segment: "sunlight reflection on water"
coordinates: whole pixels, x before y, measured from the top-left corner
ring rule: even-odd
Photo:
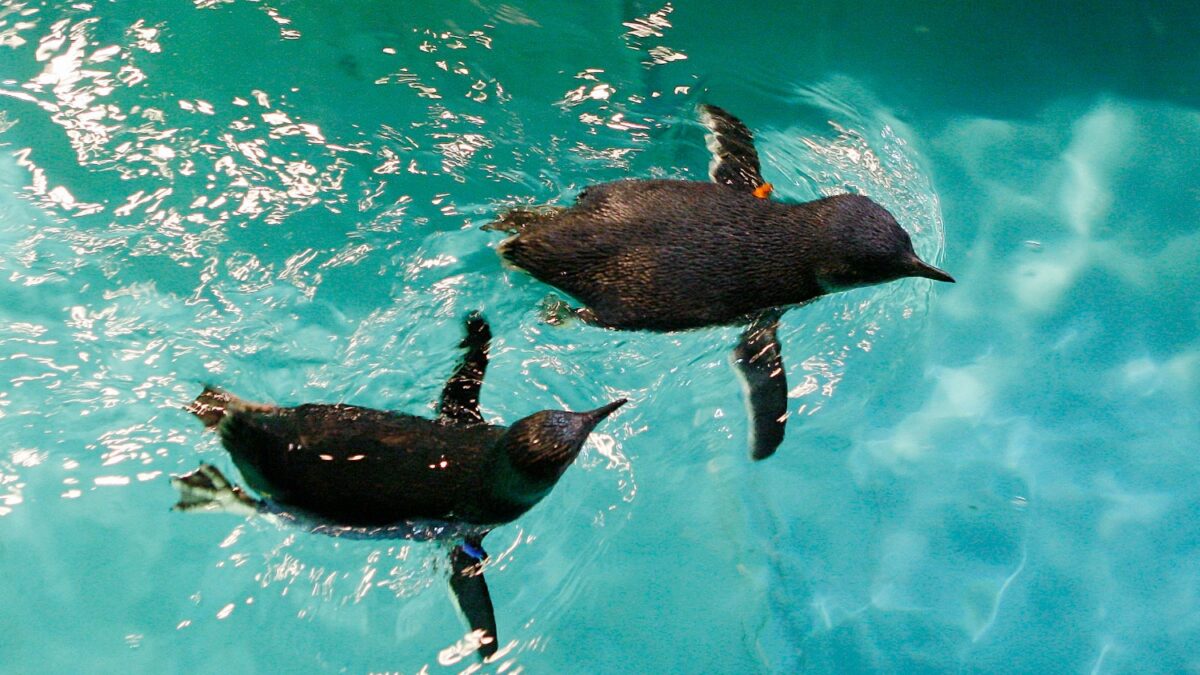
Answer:
[[[0,84],[1,185],[23,199],[6,201],[0,267],[11,284],[1,291],[16,320],[0,327],[0,374],[12,387],[0,395],[0,419],[20,421],[6,434],[16,452],[0,460],[0,518],[30,509],[31,483],[50,486],[59,503],[44,510],[62,528],[138,529],[181,552],[149,551],[116,572],[110,583],[165,597],[163,611],[130,635],[141,651],[176,649],[186,661],[210,641],[234,640],[229,667],[252,669],[261,657],[239,629],[291,619],[330,634],[320,639],[291,624],[279,627],[281,644],[368,639],[365,655],[403,637],[411,663],[463,664],[438,652],[463,632],[439,592],[446,572],[439,545],[328,541],[259,523],[170,515],[165,476],[224,455],[178,407],[211,381],[255,399],[284,403],[344,401],[428,414],[454,359],[461,315],[481,307],[498,329],[482,405],[488,420],[510,422],[540,407],[580,407],[623,395],[634,403],[593,438],[548,505],[491,536],[493,579],[511,659],[547,650],[578,605],[604,596],[607,556],[642,497],[647,471],[677,488],[695,466],[716,474],[715,509],[725,505],[746,424],[726,354],[734,335],[727,329],[663,336],[544,326],[535,307],[549,289],[500,266],[478,226],[513,203],[567,202],[587,183],[634,176],[702,177],[704,145],[693,106],[707,94],[675,39],[672,4],[613,23],[619,57],[601,51],[539,83],[536,104],[522,73],[504,64],[514,31],[538,22],[507,4],[450,25],[438,15],[366,35],[304,7],[198,0],[190,15],[169,16],[149,6],[113,9],[81,3],[58,11],[5,3],[0,39],[14,67]],[[944,235],[939,206],[908,129],[854,80],[835,79],[788,95],[799,122],[784,126],[738,111],[757,130],[766,172],[783,199],[803,200],[846,190],[868,194],[895,212],[927,261],[940,260]],[[910,342],[928,309],[928,282],[910,281],[827,299],[788,315],[783,330],[794,414],[808,418],[838,403],[848,368],[882,341]],[[663,162],[659,143],[668,135],[700,161]],[[214,47],[207,41],[234,25],[261,39]],[[695,526],[665,524],[667,545]]]

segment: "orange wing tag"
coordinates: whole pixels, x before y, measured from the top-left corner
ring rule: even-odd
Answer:
[[[756,197],[762,199],[768,199],[773,190],[773,185],[770,183],[764,183],[754,189],[752,194]]]

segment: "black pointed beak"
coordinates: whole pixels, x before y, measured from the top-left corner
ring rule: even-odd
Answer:
[[[597,424],[626,403],[627,399],[621,398],[594,410],[582,413],[591,425]]]
[[[956,281],[953,277],[946,272],[938,268],[928,264],[916,257],[914,261],[912,270],[910,276],[922,277],[944,282],[955,283]]]

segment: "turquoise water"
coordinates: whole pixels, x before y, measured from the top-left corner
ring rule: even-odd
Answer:
[[[0,4],[0,458],[0,672],[459,672],[476,666],[454,648],[464,631],[448,595],[443,548],[430,543],[339,541],[232,516],[174,514],[168,477],[208,460],[234,473],[218,443],[178,408],[209,380],[260,401],[342,401],[428,414],[453,363],[463,315],[482,308],[497,335],[482,401],[488,419],[510,422],[538,408],[587,408],[621,395],[632,402],[602,427],[553,493],[527,516],[490,534],[490,579],[504,655],[483,670],[510,672],[1175,672],[1200,670],[1200,497],[1200,299],[1200,192],[1194,184],[1200,140],[1199,12],[1184,3],[1081,10],[932,3],[761,3],[732,11],[725,3],[141,1]],[[876,197],[912,232],[920,254],[958,277],[955,287],[915,279],[830,297],[786,315],[781,331],[794,411],[783,447],[766,463],[747,460],[742,396],[726,357],[736,329],[653,335],[544,325],[537,307],[550,289],[498,264],[498,234],[479,230],[499,209],[522,203],[568,203],[585,184],[631,176],[704,177],[708,159],[693,108],[702,101],[725,106],[757,130],[765,174],[783,200],[851,190]]]

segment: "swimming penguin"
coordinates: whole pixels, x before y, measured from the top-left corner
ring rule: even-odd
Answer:
[[[289,408],[249,403],[223,391],[208,387],[186,408],[217,432],[242,476],[260,498],[252,498],[209,464],[171,481],[181,494],[176,510],[227,510],[247,514],[266,513],[331,536],[380,539],[437,539],[458,541],[451,552],[451,586],[458,605],[479,641],[478,653],[485,659],[497,651],[496,622],[482,567],[486,557],[481,540],[494,527],[516,519],[543,499],[578,455],[592,428],[627,401],[621,398],[591,412],[539,411],[506,427],[486,423],[479,409],[479,393],[486,368],[490,329],[481,315],[473,314],[466,320],[465,355],[444,387],[437,419],[347,405],[308,404]]]
[[[732,359],[749,392],[751,455],[756,460],[771,456],[782,441],[787,410],[787,387],[776,330],[783,311],[828,293],[914,276],[953,283],[951,275],[920,260],[909,237],[889,212],[866,196],[841,194],[795,205],[770,200],[771,186],[763,180],[752,133],[741,121],[714,105],[700,108],[713,158],[710,168],[711,183],[679,180],[625,180],[586,187],[569,209],[513,210],[484,228],[515,233],[498,247],[504,260],[580,300],[585,307],[571,311],[587,322],[618,329],[669,331],[724,325],[746,325]]]

